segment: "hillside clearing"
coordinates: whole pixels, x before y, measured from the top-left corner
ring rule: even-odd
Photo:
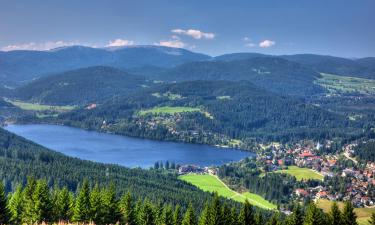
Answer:
[[[346,76],[341,76],[330,74],[321,73],[322,77],[316,81],[317,84],[325,88],[331,93],[350,93],[355,92],[363,94],[374,94],[375,92],[375,80],[361,78]]]
[[[321,174],[308,168],[303,168],[295,166],[289,166],[288,169],[275,171],[277,173],[285,173],[293,176],[296,177],[297,180],[300,181],[303,179],[305,180],[310,179],[323,180],[324,176]]]
[[[37,111],[44,111],[48,110],[55,111],[69,111],[74,109],[76,107],[74,106],[56,106],[48,105],[33,103],[26,102],[20,101],[16,100],[18,101],[5,100],[13,105],[20,108],[24,110]]]
[[[150,109],[142,110],[138,112],[139,113],[137,114],[142,116],[148,114],[171,114],[189,112],[202,112],[201,109],[197,108],[189,107],[175,107],[166,106],[162,107],[157,107]]]
[[[243,193],[239,193],[232,190],[223,183],[220,179],[215,176],[209,175],[205,175],[189,174],[187,175],[183,175],[179,177],[180,179],[190,183],[196,186],[204,191],[211,192],[217,192],[220,196],[228,198],[239,202],[243,202],[247,199],[252,204],[255,206],[271,210],[277,209],[277,206],[269,202],[259,195],[247,192]]]

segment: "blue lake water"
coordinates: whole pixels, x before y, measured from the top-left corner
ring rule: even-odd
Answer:
[[[167,161],[174,162],[178,164],[194,164],[202,166],[219,165],[233,161],[237,161],[248,156],[254,156],[253,153],[231,149],[217,148],[212,146],[191,144],[169,142],[157,141],[128,137],[91,131],[87,131],[82,129],[64,126],[39,124],[31,125],[7,125],[5,129],[18,135],[35,142],[48,148],[65,154],[71,156],[98,162],[118,164],[129,167],[138,167],[147,168],[153,166],[156,161]]]

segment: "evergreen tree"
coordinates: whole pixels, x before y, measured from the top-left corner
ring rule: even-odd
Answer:
[[[135,225],[136,223],[135,213],[133,209],[132,200],[132,198],[130,192],[129,192],[121,198],[120,204],[120,208],[122,215],[123,219],[122,220],[125,224],[130,225]]]
[[[115,184],[112,182],[109,187],[105,190],[103,198],[104,207],[105,211],[104,216],[104,223],[107,224],[114,224],[120,221],[121,221],[121,213],[119,205],[119,201],[116,195],[116,193]]]
[[[99,224],[104,224],[104,207],[102,194],[98,184],[96,184],[90,193],[90,208],[91,212],[90,213],[90,220],[94,222],[96,224],[101,225]]]
[[[36,188],[36,180],[32,177],[28,177],[26,186],[23,191],[22,195],[23,199],[23,206],[22,219],[22,223],[32,224],[33,223],[34,207],[35,204],[34,203],[33,195]]]
[[[221,203],[219,197],[217,193],[215,193],[211,204],[209,210],[209,217],[208,219],[209,223],[207,224],[212,225],[219,225],[223,223],[223,219],[222,212]]]
[[[258,212],[255,214],[255,224],[258,225],[263,225],[264,224],[264,220],[262,214]]]
[[[298,204],[294,206],[292,214],[287,218],[286,223],[288,225],[303,225],[304,221],[303,214],[302,210],[299,204]]]
[[[88,180],[84,180],[82,186],[79,191],[75,204],[73,219],[74,222],[90,222],[90,214],[91,210],[90,201],[90,189]]]
[[[151,204],[148,200],[145,200],[145,201],[142,208],[141,208],[139,216],[139,225],[153,225],[157,224],[155,222],[154,210]]]
[[[223,225],[232,225],[231,210],[231,209],[227,203],[224,203],[221,208],[221,212],[222,222]]]
[[[53,218],[53,205],[51,201],[51,198],[48,185],[46,181],[44,180],[39,180],[37,183],[36,188],[33,194],[34,208],[32,217],[32,221],[35,222],[51,222]]]
[[[307,208],[307,209],[304,220],[304,225],[325,225],[325,220],[324,215],[320,209],[318,209],[314,203],[310,203]]]
[[[197,224],[202,225],[209,225],[210,223],[209,219],[210,215],[210,205],[206,202],[202,212],[201,213],[199,219],[199,223]]]
[[[163,210],[162,216],[159,224],[162,225],[173,225],[173,210],[171,205],[168,205],[164,207]]]
[[[345,204],[342,214],[342,224],[345,225],[358,225],[357,221],[356,223],[357,216],[354,211],[354,208],[351,202],[349,201],[348,200]]]
[[[239,221],[237,209],[234,207],[232,207],[230,215],[231,222],[229,223],[232,225],[239,225],[239,222],[238,219]]]
[[[279,215],[276,213],[274,213],[272,217],[270,219],[266,224],[267,225],[280,225],[279,220]]]
[[[193,207],[191,203],[190,203],[188,207],[186,212],[185,213],[184,217],[182,221],[182,225],[195,225],[197,224],[195,215]]]
[[[2,182],[0,182],[0,224],[9,224],[10,222],[11,216],[8,208],[8,204],[7,197],[5,191],[4,186]]]
[[[252,207],[250,203],[249,203],[247,199],[246,199],[240,212],[239,219],[239,223],[242,225],[251,225],[255,224],[254,212]]]
[[[19,184],[16,188],[15,192],[11,195],[9,202],[9,208],[11,216],[11,220],[10,218],[12,224],[17,224],[17,225],[22,223],[21,221],[23,210],[23,205],[22,186],[20,185]]]
[[[329,217],[331,225],[341,225],[342,223],[342,218],[341,211],[340,211],[338,206],[336,202],[334,202],[331,207],[330,214],[329,212]]]
[[[173,216],[173,224],[176,225],[181,225],[182,222],[181,209],[180,205],[177,205],[175,208]]]
[[[72,192],[71,194],[65,186],[62,190],[60,190],[58,194],[56,203],[57,207],[57,215],[58,219],[66,222],[71,221],[73,213],[73,199]]]
[[[375,212],[373,213],[372,214],[370,220],[367,222],[371,225],[375,225]]]

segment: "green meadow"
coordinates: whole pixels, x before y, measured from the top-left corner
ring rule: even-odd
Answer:
[[[157,107],[150,109],[142,110],[138,112],[139,115],[154,114],[171,114],[189,112],[201,112],[201,109],[197,108],[189,107],[175,107],[166,106],[162,107]]]
[[[18,101],[5,100],[16,106],[24,110],[39,111],[51,110],[54,111],[69,111],[74,109],[76,107],[74,106],[58,106],[46,105],[42,104],[25,102],[20,101],[16,100]]]
[[[271,203],[259,195],[247,192],[243,193],[239,193],[233,190],[228,187],[218,178],[216,176],[208,175],[186,174],[188,175],[183,175],[178,178],[192,184],[196,186],[204,191],[211,192],[217,192],[220,196],[240,202],[244,202],[246,199],[255,206],[260,207],[266,209],[273,210],[277,208],[277,206]]]
[[[323,180],[324,176],[323,175],[308,168],[303,168],[295,166],[288,166],[288,169],[275,171],[277,172],[275,173],[284,173],[289,174],[295,177],[296,177],[296,179],[300,181],[300,180],[304,179],[305,180],[310,179]]]

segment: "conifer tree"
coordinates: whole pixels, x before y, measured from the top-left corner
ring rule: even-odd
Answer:
[[[8,204],[7,197],[6,195],[4,186],[2,182],[0,182],[0,224],[9,224],[10,222],[10,213],[8,208]]]
[[[72,192],[71,194],[65,186],[62,190],[60,190],[58,194],[56,203],[57,207],[57,217],[58,219],[66,222],[71,221],[73,214],[73,199]]]
[[[237,209],[234,207],[231,209],[230,220],[231,218],[230,222],[231,220],[230,224],[233,225],[239,225],[239,221]]]
[[[248,201],[247,199],[246,199],[240,212],[239,219],[239,223],[242,225],[253,225],[255,222],[254,213],[253,209],[251,205]]]
[[[150,202],[147,200],[145,200],[145,201],[142,208],[141,208],[139,216],[139,225],[154,225],[156,224],[155,221],[154,211],[152,206]]]
[[[324,215],[320,209],[318,209],[314,203],[310,203],[307,208],[307,209],[304,220],[304,225],[325,225],[325,220]]]
[[[264,224],[264,220],[262,214],[258,212],[255,214],[255,224],[258,225],[263,225]]]
[[[104,215],[104,223],[107,224],[114,224],[120,221],[121,221],[121,214],[119,205],[119,201],[117,197],[115,185],[112,181],[111,183],[104,193],[103,200],[105,212]]]
[[[222,224],[223,220],[221,204],[219,197],[217,193],[215,193],[211,204],[209,210],[208,225],[217,225]]]
[[[345,225],[358,225],[357,221],[356,223],[357,216],[354,211],[354,208],[351,202],[350,201],[346,201],[345,204],[342,214],[342,224]]]
[[[199,223],[197,224],[202,225],[209,225],[210,223],[209,219],[210,215],[210,205],[206,202],[204,206],[203,210],[200,215],[199,219]]]
[[[22,186],[20,185],[19,184],[16,188],[15,192],[11,195],[9,202],[9,207],[11,218],[10,217],[11,224],[20,224],[23,222],[21,221],[23,210],[23,205]]]
[[[221,211],[222,223],[220,224],[227,225],[232,225],[231,210],[231,209],[227,203],[223,203],[225,204],[222,204]]]
[[[104,223],[104,207],[102,194],[98,184],[96,184],[90,193],[90,211],[91,209],[90,216],[90,220],[94,222],[95,224],[99,224],[99,225]]]
[[[34,205],[35,205],[34,202],[33,195],[36,188],[36,180],[32,177],[28,177],[26,186],[25,187],[22,194],[23,199],[23,203],[22,222],[24,223],[31,224],[33,223]]]
[[[73,217],[73,221],[76,222],[90,222],[90,214],[91,210],[90,201],[90,189],[88,180],[84,180],[82,186],[79,191],[78,195],[76,199]]]
[[[182,225],[195,225],[197,224],[195,215],[193,207],[191,203],[190,203],[188,207],[186,212],[185,213],[184,217],[182,221]]]
[[[132,199],[130,192],[129,192],[121,198],[120,204],[120,208],[122,215],[123,219],[121,220],[125,223],[124,224],[130,225],[134,225],[136,224],[135,211],[134,213]]]
[[[164,207],[163,210],[161,218],[160,225],[173,225],[173,210],[171,205],[168,205]]]
[[[182,222],[181,209],[180,205],[177,205],[175,208],[173,216],[173,224],[176,225],[181,225]]]
[[[279,220],[279,215],[276,213],[274,214],[273,215],[266,224],[267,225],[280,225]]]
[[[331,225],[341,225],[342,223],[342,218],[341,211],[340,211],[338,206],[336,202],[334,202],[331,207],[330,214],[329,212],[329,217]]]
[[[287,218],[286,223],[288,225],[303,225],[304,221],[303,214],[302,210],[299,204],[298,204],[294,206],[292,214]]]
[[[46,181],[44,180],[39,180],[37,183],[36,188],[33,194],[34,208],[32,217],[32,221],[35,222],[51,222],[53,218],[53,205],[51,201],[51,198],[48,185]]]

